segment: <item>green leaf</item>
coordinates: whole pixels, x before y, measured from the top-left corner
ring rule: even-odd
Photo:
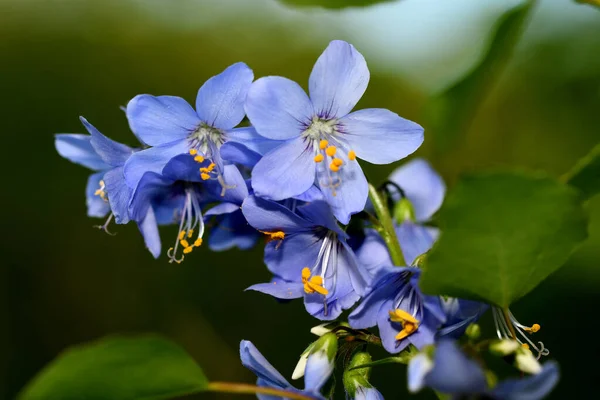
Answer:
[[[598,144],[569,171],[562,179],[562,180],[571,185],[576,187],[583,192],[584,196],[588,198],[600,192],[600,144]]]
[[[525,26],[533,6],[533,1],[529,1],[509,10],[501,16],[495,28],[483,57],[466,76],[432,99],[426,108],[426,118],[429,122],[430,132],[433,132],[435,143],[438,150],[444,150],[458,144],[461,138],[468,130],[480,106],[484,101],[498,77],[512,56],[514,48]]]
[[[156,335],[146,335],[135,337],[114,336],[68,349],[41,371],[26,387],[19,395],[19,400],[48,399],[59,399],[63,400],[78,399],[92,400],[167,399],[203,391],[208,385],[207,379],[200,368],[188,354],[175,343]]]
[[[291,6],[304,7],[318,7],[330,9],[339,9],[353,7],[363,7],[373,5],[379,3],[389,2],[395,0],[280,0],[281,2]]]
[[[504,307],[528,293],[550,274],[564,264],[570,255],[587,236],[587,218],[582,206],[582,198],[576,190],[551,178],[537,174],[518,172],[494,172],[464,177],[450,193],[439,214],[441,237],[426,258],[421,283],[422,290],[427,293],[453,296],[484,301]]]

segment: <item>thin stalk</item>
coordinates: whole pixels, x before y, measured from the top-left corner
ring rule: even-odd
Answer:
[[[513,325],[510,319],[509,312],[507,307],[506,307],[502,309],[505,321],[509,328],[511,334],[514,340],[517,340],[517,336]]]
[[[210,382],[206,389],[207,391],[224,393],[247,394],[253,395],[260,394],[285,398],[301,400],[313,400],[315,398],[301,393],[293,392],[286,390],[241,383],[223,382]]]
[[[394,228],[393,222],[385,201],[383,197],[372,184],[369,183],[369,195],[379,221],[381,229],[379,231],[389,251],[393,263],[397,266],[407,266]]]

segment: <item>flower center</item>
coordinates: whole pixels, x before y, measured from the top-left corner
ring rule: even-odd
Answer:
[[[106,196],[105,185],[105,184],[104,180],[100,180],[99,183],[99,187],[94,193],[95,196],[99,196],[103,201],[107,202],[108,200]]]
[[[173,247],[169,248],[167,254],[171,262],[181,263],[184,259],[185,255],[191,253],[195,247],[201,247],[204,230],[204,223],[199,200],[195,191],[191,188],[185,189],[185,200],[183,208],[181,212],[181,217],[178,236]],[[195,240],[191,242],[196,228],[199,230]],[[180,257],[177,256],[179,247],[183,248],[182,249]]]
[[[494,320],[497,335],[499,339],[508,339],[517,340],[525,349],[531,349],[531,348],[537,352],[537,360],[542,356],[549,356],[549,350],[544,346],[543,342],[539,341],[535,344],[525,333],[532,334],[538,332],[541,328],[540,324],[535,323],[529,327],[518,322],[510,310],[508,312],[508,317],[517,337],[513,337],[513,336],[507,322],[503,311],[497,307],[492,307],[492,313]]]
[[[412,315],[401,309],[396,309],[389,312],[391,322],[399,322],[402,326],[402,330],[395,336],[396,340],[402,340],[410,335],[415,332],[418,328],[420,322]]]
[[[223,132],[220,130],[204,123],[201,123],[196,130],[191,133],[188,137],[190,149],[195,149],[210,158],[212,158],[212,153],[211,144],[213,144],[217,149],[225,142],[226,138]]]

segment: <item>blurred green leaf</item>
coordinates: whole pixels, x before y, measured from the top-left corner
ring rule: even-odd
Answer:
[[[600,8],[600,0],[576,0],[576,2],[584,4],[586,4],[594,6]]]
[[[582,198],[576,190],[551,178],[530,173],[518,172],[493,172],[464,177],[450,193],[439,214],[439,219],[442,235],[426,259],[421,282],[422,290],[427,293],[453,296],[484,301],[504,307],[528,293],[550,274],[563,265],[574,250],[587,236],[587,219],[582,206]]]
[[[502,15],[497,23],[486,50],[482,58],[468,74],[440,94],[431,99],[425,110],[425,116],[434,135],[435,144],[438,150],[444,150],[456,145],[468,130],[477,112],[480,105],[485,99],[496,80],[512,56],[514,48],[520,37],[533,5],[533,1],[529,1],[507,11]]]
[[[394,1],[395,0],[279,0],[279,1],[288,5],[302,7],[319,7],[331,9],[337,9],[353,7],[363,7],[368,6],[379,3]]]
[[[584,157],[578,161],[574,167],[562,178],[565,182],[580,189],[586,198],[588,198],[600,192],[600,144],[598,144]]]
[[[93,342],[68,349],[39,373],[26,387],[19,396],[19,400],[40,399],[84,399],[89,400],[166,399],[203,391],[208,385],[207,379],[200,368],[184,350],[172,342],[155,334],[135,337],[123,337],[119,336],[109,337]]]

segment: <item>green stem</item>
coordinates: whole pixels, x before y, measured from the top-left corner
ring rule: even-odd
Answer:
[[[288,391],[286,390],[241,383],[221,382],[210,382],[206,389],[207,391],[225,393],[248,394],[261,394],[299,400],[313,400],[315,398],[301,393]]]
[[[393,263],[397,266],[407,266],[395,231],[393,222],[384,197],[377,190],[370,182],[369,184],[369,195],[379,221],[381,228],[379,231],[389,251]]]

